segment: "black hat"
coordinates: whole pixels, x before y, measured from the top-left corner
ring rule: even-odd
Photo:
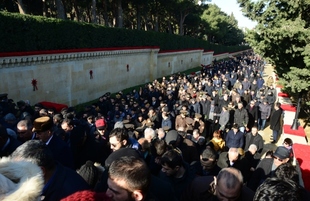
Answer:
[[[25,101],[21,100],[17,102],[17,106],[20,107],[25,106],[26,105]]]
[[[283,146],[279,146],[276,150],[274,154],[273,155],[283,160],[284,159],[289,158],[290,156],[290,152],[287,148]]]

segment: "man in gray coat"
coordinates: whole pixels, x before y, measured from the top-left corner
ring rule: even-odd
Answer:
[[[228,109],[228,107],[227,106],[223,106],[222,108],[222,112],[220,113],[219,120],[220,130],[225,130],[226,126],[229,121],[230,115]]]
[[[243,103],[238,103],[238,107],[235,111],[234,116],[234,123],[240,126],[240,128],[239,126],[240,131],[244,133],[245,131],[245,127],[246,129],[249,120],[248,115],[248,114],[247,110],[243,107]]]
[[[265,99],[262,101],[264,102],[259,104],[259,109],[260,113],[258,121],[258,130],[263,130],[265,128],[265,124],[267,120],[270,116],[271,110],[271,106],[268,104],[267,99]]]

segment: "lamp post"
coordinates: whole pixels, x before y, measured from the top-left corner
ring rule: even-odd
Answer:
[[[300,92],[298,98],[297,107],[294,120],[293,119],[293,123],[291,127],[292,130],[298,130],[299,124],[298,118],[300,110],[301,103],[302,99],[302,92]]]

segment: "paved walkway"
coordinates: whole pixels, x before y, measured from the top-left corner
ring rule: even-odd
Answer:
[[[264,146],[263,153],[264,153],[269,150],[275,150],[277,147],[277,145],[281,145],[283,143],[279,141],[280,142],[276,145],[271,143],[272,139],[269,138],[272,136],[272,131],[269,126],[269,122],[266,122],[267,127],[262,131],[259,131],[264,140]],[[266,83],[269,76],[272,75],[273,71],[273,69],[272,65],[268,64],[265,67],[264,71],[264,75],[263,77]]]

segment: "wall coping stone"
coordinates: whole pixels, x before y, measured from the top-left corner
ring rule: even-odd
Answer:
[[[188,54],[200,52],[203,52],[203,49],[197,49],[193,50],[189,50],[179,51],[159,52],[158,54],[159,58],[161,56],[169,56],[174,55],[187,53]]]
[[[157,52],[159,52],[160,48],[146,48],[144,49],[125,49],[113,50],[93,51],[62,53],[42,54],[34,55],[16,56],[0,57],[0,68],[17,67],[27,66],[31,65],[40,64],[54,63],[67,61],[71,61],[84,60],[93,59],[118,55],[127,55],[141,53],[147,53],[152,51]]]

